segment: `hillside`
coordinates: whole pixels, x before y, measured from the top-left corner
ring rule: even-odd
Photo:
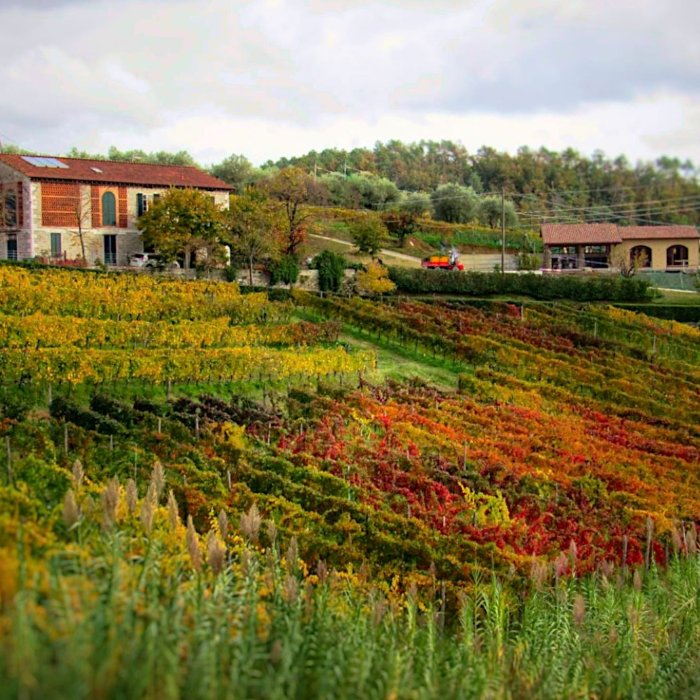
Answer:
[[[270,302],[265,294],[241,295],[235,284],[0,267],[1,423],[7,465],[0,481],[0,678],[10,697],[212,697],[234,692],[257,697],[564,696],[587,695],[677,697],[700,688],[697,671],[700,486],[700,330],[598,304],[546,303],[374,301],[294,294],[288,302]]]

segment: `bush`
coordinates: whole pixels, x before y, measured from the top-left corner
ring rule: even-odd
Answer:
[[[299,275],[299,263],[296,257],[292,255],[285,255],[279,261],[272,263],[269,270],[270,278],[270,285],[273,286],[279,283],[291,285],[297,282]]]
[[[572,275],[550,276],[527,274],[521,275],[509,274],[431,270],[420,270],[392,267],[390,271],[390,278],[396,285],[398,292],[418,294],[454,294],[472,296],[513,295],[525,295],[542,300],[567,299],[578,301],[647,301],[653,298],[649,283],[637,278],[624,278],[617,276],[578,276]]]
[[[318,270],[318,283],[320,291],[339,292],[343,280],[346,267],[346,258],[341,254],[335,253],[329,250],[325,250],[316,256],[313,262],[313,267]]]
[[[110,418],[88,409],[84,409],[76,403],[68,399],[61,397],[55,397],[50,406],[50,412],[53,417],[66,420],[86,429],[109,435],[115,435],[123,433],[124,429],[121,424]]]

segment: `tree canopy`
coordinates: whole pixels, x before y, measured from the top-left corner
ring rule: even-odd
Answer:
[[[233,253],[246,261],[249,273],[249,283],[253,285],[253,268],[255,263],[268,259],[278,259],[281,254],[279,234],[284,224],[281,218],[279,211],[263,192],[248,189],[242,196],[231,195],[229,210],[222,212],[225,224],[222,240],[230,245]]]
[[[138,226],[142,233],[145,247],[155,249],[167,260],[174,260],[180,255],[184,256],[185,267],[189,268],[193,251],[205,248],[207,259],[211,259],[215,254],[223,229],[222,212],[208,195],[195,189],[176,189],[172,188],[159,198],[138,221]]]

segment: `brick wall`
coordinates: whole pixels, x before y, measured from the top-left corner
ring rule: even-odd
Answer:
[[[42,214],[42,226],[77,227],[77,212],[80,206],[80,188],[78,184],[72,183],[51,183],[43,182],[41,190]]]
[[[123,186],[118,187],[117,210],[118,215],[117,220],[118,227],[123,228],[127,228],[128,224],[127,207],[127,188]]]
[[[101,211],[100,190],[98,186],[93,185],[91,188],[91,200],[92,222],[92,227],[97,228],[101,226]]]

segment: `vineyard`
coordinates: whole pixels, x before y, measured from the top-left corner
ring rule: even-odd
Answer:
[[[294,293],[288,302],[271,302],[265,294],[242,295],[234,284],[0,267],[0,421],[6,468],[0,467],[0,697],[691,697],[700,691],[696,648],[700,638],[700,331],[689,326],[644,317],[605,305],[476,303],[423,303],[397,298],[386,303]],[[438,367],[450,385],[435,386],[407,367]],[[400,380],[385,379],[389,362],[404,369]]]

